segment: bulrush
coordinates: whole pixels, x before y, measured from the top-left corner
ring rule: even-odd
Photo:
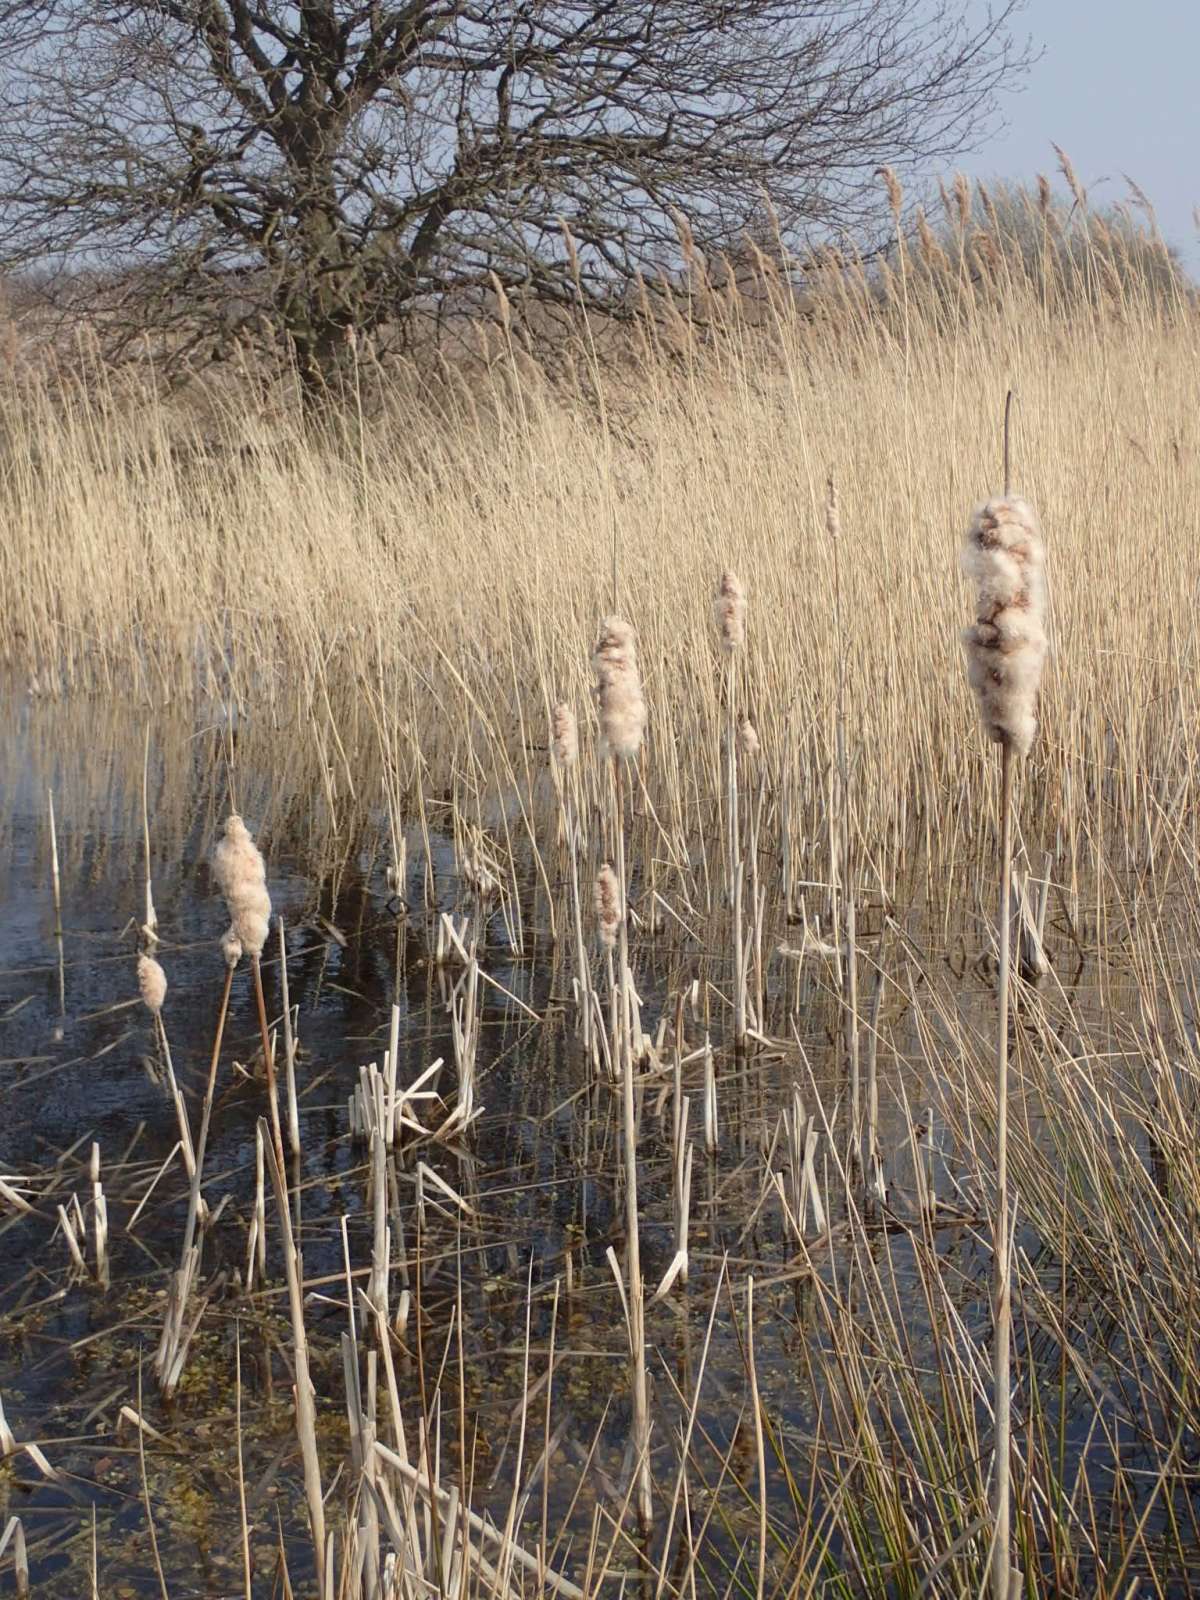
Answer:
[[[223,836],[214,854],[213,869],[230,913],[232,934],[245,952],[255,957],[261,955],[268,936],[271,904],[265,881],[265,863],[242,818],[234,812],[226,819]]]
[[[239,963],[243,954],[243,948],[235,930],[231,925],[222,936],[220,946],[226,966],[232,971]]]
[[[615,948],[623,912],[621,889],[616,873],[610,865],[604,864],[600,869],[595,882],[595,906],[601,942],[607,950]]]
[[[738,735],[739,752],[745,757],[750,758],[757,756],[760,750],[760,741],[755,726],[748,717],[744,716],[739,718]]]
[[[631,626],[620,617],[610,616],[602,622],[599,636],[593,655],[593,666],[596,677],[596,693],[603,747],[608,754],[630,760],[637,756],[645,730],[646,711],[637,659],[635,635]]]
[[[148,954],[140,954],[136,968],[141,999],[153,1016],[159,1016],[165,1000],[168,986],[166,974],[160,963]]]
[[[577,719],[571,707],[566,702],[558,702],[553,709],[551,723],[551,752],[554,760],[559,767],[570,767],[578,760],[579,744]]]
[[[718,589],[713,601],[714,616],[723,647],[727,652],[732,652],[744,645],[747,603],[744,587],[732,571],[726,570],[722,575]]]
[[[989,500],[975,512],[961,555],[961,568],[977,585],[976,622],[963,632],[969,684],[975,691],[986,736],[1023,757],[1029,753],[1037,727],[1037,705],[1041,674],[1046,655],[1044,545],[1035,514],[1027,502],[1014,496]]]

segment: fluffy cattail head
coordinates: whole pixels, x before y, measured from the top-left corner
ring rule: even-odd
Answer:
[[[750,758],[757,756],[760,750],[760,741],[755,726],[747,716],[743,715],[738,718],[738,744],[740,753],[745,757]]]
[[[251,835],[240,815],[233,813],[226,820],[212,861],[213,873],[222,892],[227,898],[232,886],[256,875],[261,882],[265,877],[261,855],[254,843]]]
[[[597,702],[603,746],[608,754],[630,760],[636,757],[643,737],[646,723],[646,711],[637,659],[635,635],[629,624],[619,617],[611,615],[602,622],[599,636],[593,655]]]
[[[168,984],[166,974],[160,963],[148,954],[141,954],[138,959],[137,974],[140,995],[143,1002],[152,1014],[157,1016],[161,1011],[166,996]]]
[[[228,968],[232,969],[237,966],[243,955],[243,947],[235,928],[231,926],[223,935],[220,944],[223,957]]]
[[[610,865],[605,864],[600,867],[595,884],[595,906],[601,943],[607,950],[615,947],[623,914],[620,886],[616,874]]]
[[[242,818],[235,813],[226,820],[222,837],[214,854],[213,871],[227,903],[232,925],[229,932],[245,951],[254,957],[260,955],[268,937],[271,904],[265,881],[265,863]]]
[[[1029,752],[1036,732],[1039,685],[1046,652],[1045,621],[1045,551],[1033,508],[1016,496],[986,501],[976,512],[960,555],[963,572],[976,583],[976,622],[963,633],[969,682],[976,695],[985,732],[992,741],[1008,746],[1021,757]]]
[[[746,597],[744,588],[734,573],[726,569],[722,575],[713,603],[714,616],[724,650],[731,653],[745,643]]]
[[[578,758],[579,744],[577,720],[571,707],[566,702],[558,702],[553,709],[551,723],[551,748],[554,761],[561,767],[573,765]]]

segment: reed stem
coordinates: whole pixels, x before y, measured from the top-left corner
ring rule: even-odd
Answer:
[[[279,1114],[276,1076],[265,1005],[265,999],[261,975],[261,958],[255,954],[252,958],[253,981],[262,1045],[266,1077],[268,1105],[275,1152],[282,1180],[285,1172],[282,1132]]]

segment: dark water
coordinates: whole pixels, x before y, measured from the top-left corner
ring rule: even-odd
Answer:
[[[0,1468],[0,1523],[21,1516],[38,1594],[87,1594],[94,1527],[103,1595],[158,1595],[147,1498],[171,1598],[241,1594],[234,1367],[241,1346],[243,1460],[258,1594],[272,1593],[280,1541],[300,1587],[311,1566],[289,1390],[290,1335],[270,1197],[267,1284],[244,1294],[258,1121],[265,1109],[258,1022],[247,972],[238,972],[224,1041],[204,1191],[218,1219],[204,1241],[207,1305],[177,1398],[159,1401],[151,1365],[183,1233],[188,1185],[176,1158],[131,1228],[131,1218],[177,1138],[150,1016],[136,1001],[137,925],[143,906],[140,733],[119,720],[63,723],[24,712],[4,742],[0,960],[0,1173],[37,1211],[23,1217],[0,1199],[0,1398],[18,1441],[37,1441],[57,1476],[48,1481],[23,1453]],[[629,1416],[624,1337],[607,1250],[624,1260],[616,1095],[593,1082],[569,1021],[570,970],[531,874],[515,908],[487,919],[478,1096],[485,1114],[453,1149],[430,1143],[418,1153],[466,1203],[461,1209],[432,1189],[419,1217],[411,1156],[393,1162],[392,1304],[407,1289],[414,1308],[396,1350],[403,1406],[437,1419],[445,1473],[502,1522],[515,1486],[532,1490],[521,1536],[534,1549],[545,1526],[573,1535],[557,1564],[578,1579],[597,1506],[615,1516],[627,1489]],[[345,1248],[360,1281],[372,1248],[364,1151],[349,1138],[347,1103],[364,1062],[383,1062],[392,1003],[400,1006],[400,1081],[411,1082],[437,1057],[453,1062],[448,974],[432,962],[438,911],[476,908],[456,876],[449,832],[409,823],[404,906],[388,887],[391,835],[382,812],[316,785],[310,766],[247,751],[236,761],[237,802],[265,846],[272,898],[287,927],[289,995],[299,1014],[302,1156],[290,1179],[300,1193],[307,1302],[327,1490],[348,1458],[340,1336],[346,1325]],[[770,1050],[746,1068],[720,1057],[721,1151],[711,1163],[698,1151],[693,1189],[692,1272],[686,1291],[649,1310],[656,1483],[670,1486],[678,1464],[677,1436],[702,1373],[696,1458],[754,1483],[742,1317],[745,1274],[757,1275],[755,1341],[761,1393],[783,1440],[808,1449],[829,1396],[813,1378],[812,1350],[825,1342],[776,1203],[763,1203],[764,1159],[794,1085],[813,1069],[835,1101],[836,1015],[815,991],[801,1009],[803,1057]],[[170,989],[163,1017],[177,1075],[196,1126],[224,975],[216,943],[227,919],[207,865],[230,785],[223,729],[154,728],[148,782],[153,886]],[[852,1258],[820,1264],[839,1293],[901,1305],[914,1369],[933,1369],[934,1326],[916,1286],[908,1238],[881,1230]],[[672,1260],[669,1074],[644,1083],[641,1179],[643,1272],[651,1291]],[[106,1289],[72,1270],[58,1210],[77,1198],[91,1228],[91,1148],[97,1145],[110,1233],[112,1284]],[[706,950],[643,938],[635,962],[649,1032],[670,995],[715,969]],[[954,1275],[964,1329],[986,1330],[988,1257],[974,1216],[932,1236]],[[735,1495],[709,1537],[714,1571],[735,1570],[758,1518],[752,1493]],[[882,1134],[896,1196],[915,1182],[904,1121],[889,1101]],[[772,1513],[784,1551],[803,1518],[772,1462]],[[62,877],[62,940],[55,938],[47,788],[53,786]],[[279,962],[272,943],[263,971],[271,1021],[281,1016]],[[554,1348],[553,1384],[537,1386],[521,1460],[518,1421],[523,1391],[547,1373]],[[1083,1409],[1063,1427],[1072,1450],[1080,1449],[1092,1419]],[[119,1416],[130,1405],[158,1432],[143,1444]],[[934,1165],[943,1182],[956,1162],[939,1134]],[[919,1105],[930,1088],[915,1071],[905,1089]],[[689,1044],[701,1042],[703,1023],[688,1012]],[[695,1135],[701,1091],[690,1072]]]
[[[44,1593],[83,1593],[95,1512],[103,1584],[109,1593],[158,1593],[143,1497],[149,1492],[171,1596],[225,1594],[240,1580],[232,1431],[235,1341],[242,1340],[246,1478],[258,1565],[271,1570],[281,1522],[294,1582],[310,1564],[284,1357],[289,1341],[273,1223],[266,1291],[240,1295],[253,1199],[256,1124],[266,1108],[262,1080],[237,1071],[262,1056],[249,973],[238,972],[226,1029],[204,1188],[210,1208],[226,1202],[203,1254],[211,1298],[174,1403],[158,1401],[151,1365],[183,1232],[187,1184],[176,1158],[130,1231],[129,1221],[177,1138],[150,1015],[136,1002],[137,923],[142,914],[141,753],[135,743],[46,762],[27,727],[6,746],[0,999],[3,1105],[0,1172],[39,1213],[0,1220],[0,1394],[18,1440],[37,1439],[59,1477],[48,1482],[20,1455],[4,1477],[6,1507],[25,1523],[34,1573]],[[620,1494],[628,1426],[623,1337],[606,1250],[624,1252],[613,1092],[595,1087],[564,1017],[570,979],[531,899],[518,952],[499,913],[489,919],[481,963],[495,986],[483,989],[478,1097],[485,1114],[454,1152],[432,1144],[420,1154],[472,1207],[429,1206],[419,1233],[409,1175],[400,1175],[403,1275],[422,1312],[411,1321],[399,1375],[415,1405],[420,1364],[440,1379],[445,1446],[453,1461],[460,1406],[467,1417],[475,1500],[504,1514],[516,1475],[516,1417],[524,1384],[544,1374],[555,1333],[551,1529],[566,1512],[591,1451],[591,1475]],[[437,911],[465,905],[449,840],[433,834],[434,893],[426,903],[424,833],[414,830],[404,910],[387,885],[388,835],[380,817],[354,816],[353,835],[312,837],[297,797],[242,771],[240,805],[262,835],[274,905],[288,927],[290,1000],[299,1011],[302,1233],[317,1390],[331,1473],[346,1452],[339,1336],[346,1323],[342,1218],[356,1270],[371,1259],[364,1153],[349,1140],[347,1103],[363,1063],[383,1060],[393,1000],[400,1006],[401,1082],[453,1051],[447,1001],[453,977],[432,963]],[[224,973],[216,943],[227,919],[207,866],[223,804],[208,739],[172,775],[151,755],[152,885],[170,988],[163,1015],[175,1070],[196,1128]],[[670,1307],[657,1319],[660,1359],[683,1382],[718,1279],[720,1248],[736,1242],[746,1213],[737,1150],[745,1151],[750,1118],[737,1122],[729,1160],[696,1175],[691,1315]],[[671,1261],[668,1109],[645,1119],[642,1266],[651,1288]],[[73,1274],[56,1209],[76,1195],[91,1229],[91,1147],[98,1146],[110,1235],[111,1288]],[[732,1424],[720,1392],[744,1386],[727,1308],[718,1319],[709,1423],[716,1446]],[[62,880],[62,941],[55,937],[47,785],[53,785]],[[118,1420],[133,1405],[169,1443],[148,1439],[145,1488],[134,1434]],[[646,951],[647,1026],[669,964]],[[281,1013],[278,955],[268,953],[263,974],[273,1024]],[[664,1419],[678,1409],[660,1365],[655,1386]]]

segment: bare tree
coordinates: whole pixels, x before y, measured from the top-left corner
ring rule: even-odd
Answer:
[[[27,271],[110,330],[174,326],[173,348],[219,350],[234,337],[283,338],[305,377],[319,386],[338,368],[351,329],[387,336],[417,307],[480,301],[491,284],[557,304],[627,305],[629,280],[668,265],[677,246],[672,212],[685,215],[700,249],[734,239],[770,205],[786,240],[856,226],[873,203],[873,172],[884,161],[902,171],[955,152],[987,131],[997,91],[1025,65],[1009,29],[1017,0],[969,21],[966,0],[336,0],[0,0],[0,266]]]

